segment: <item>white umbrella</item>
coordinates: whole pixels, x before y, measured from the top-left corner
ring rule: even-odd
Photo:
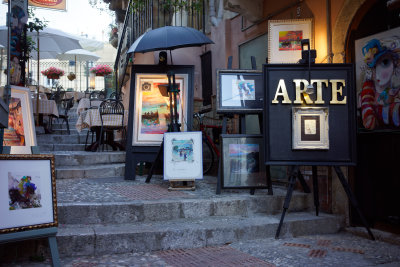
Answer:
[[[83,49],[75,49],[66,52],[62,54],[59,54],[55,57],[61,61],[66,60],[70,60],[75,61],[75,74],[77,74],[77,61],[81,62],[82,61],[96,61],[101,57],[96,54],[87,50]],[[76,84],[76,79],[75,81],[75,86]]]

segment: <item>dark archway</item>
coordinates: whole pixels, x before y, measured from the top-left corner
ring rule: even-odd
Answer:
[[[351,182],[361,208],[371,226],[375,228],[393,232],[400,234],[400,196],[399,192],[400,184],[400,159],[399,155],[400,149],[400,129],[380,131],[358,131],[358,164],[351,178]],[[355,62],[355,40],[392,29],[400,26],[400,6],[398,2],[393,6],[388,6],[386,0],[371,0],[365,2],[357,12],[349,28],[346,43],[346,62]],[[357,224],[362,224],[356,213],[357,212],[351,212],[352,223]]]

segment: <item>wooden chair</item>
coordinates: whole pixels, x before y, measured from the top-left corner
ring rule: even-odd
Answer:
[[[121,101],[114,99],[106,99],[100,104],[99,109],[101,121],[101,126],[99,138],[99,150],[101,145],[103,145],[103,151],[104,149],[105,140],[107,140],[108,144],[115,147],[116,145],[120,147],[124,147],[124,144],[119,144],[114,143],[113,138],[113,134],[116,129],[122,132],[123,142],[125,137],[125,128],[123,124],[124,122],[124,111],[125,113],[124,107]],[[108,124],[110,123],[105,124],[105,120],[111,116],[113,117],[113,125]],[[104,139],[103,133],[106,138]]]

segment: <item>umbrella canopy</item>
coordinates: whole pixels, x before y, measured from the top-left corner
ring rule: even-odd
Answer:
[[[187,47],[200,46],[206,44],[212,44],[213,42],[201,32],[193,28],[180,26],[167,26],[155,29],[154,29],[147,32],[140,36],[130,47],[127,53],[139,52],[143,53],[152,51],[163,50],[171,50],[179,48]]]
[[[62,60],[82,61],[96,61],[101,57],[96,54],[87,50],[83,49],[73,49],[75,50],[70,50],[62,54],[58,54],[56,57],[57,59]]]

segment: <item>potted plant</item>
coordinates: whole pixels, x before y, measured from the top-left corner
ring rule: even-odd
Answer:
[[[40,72],[49,79],[58,79],[62,76],[64,75],[64,71],[55,67],[49,67],[49,68],[43,71]]]
[[[90,71],[90,72],[95,74],[97,76],[105,76],[111,74],[113,71],[111,67],[107,65],[103,64],[99,64],[101,65],[96,65],[96,66],[91,68]]]
[[[76,79],[76,75],[72,72],[70,72],[67,76],[67,77],[70,81],[74,81],[72,80]]]

